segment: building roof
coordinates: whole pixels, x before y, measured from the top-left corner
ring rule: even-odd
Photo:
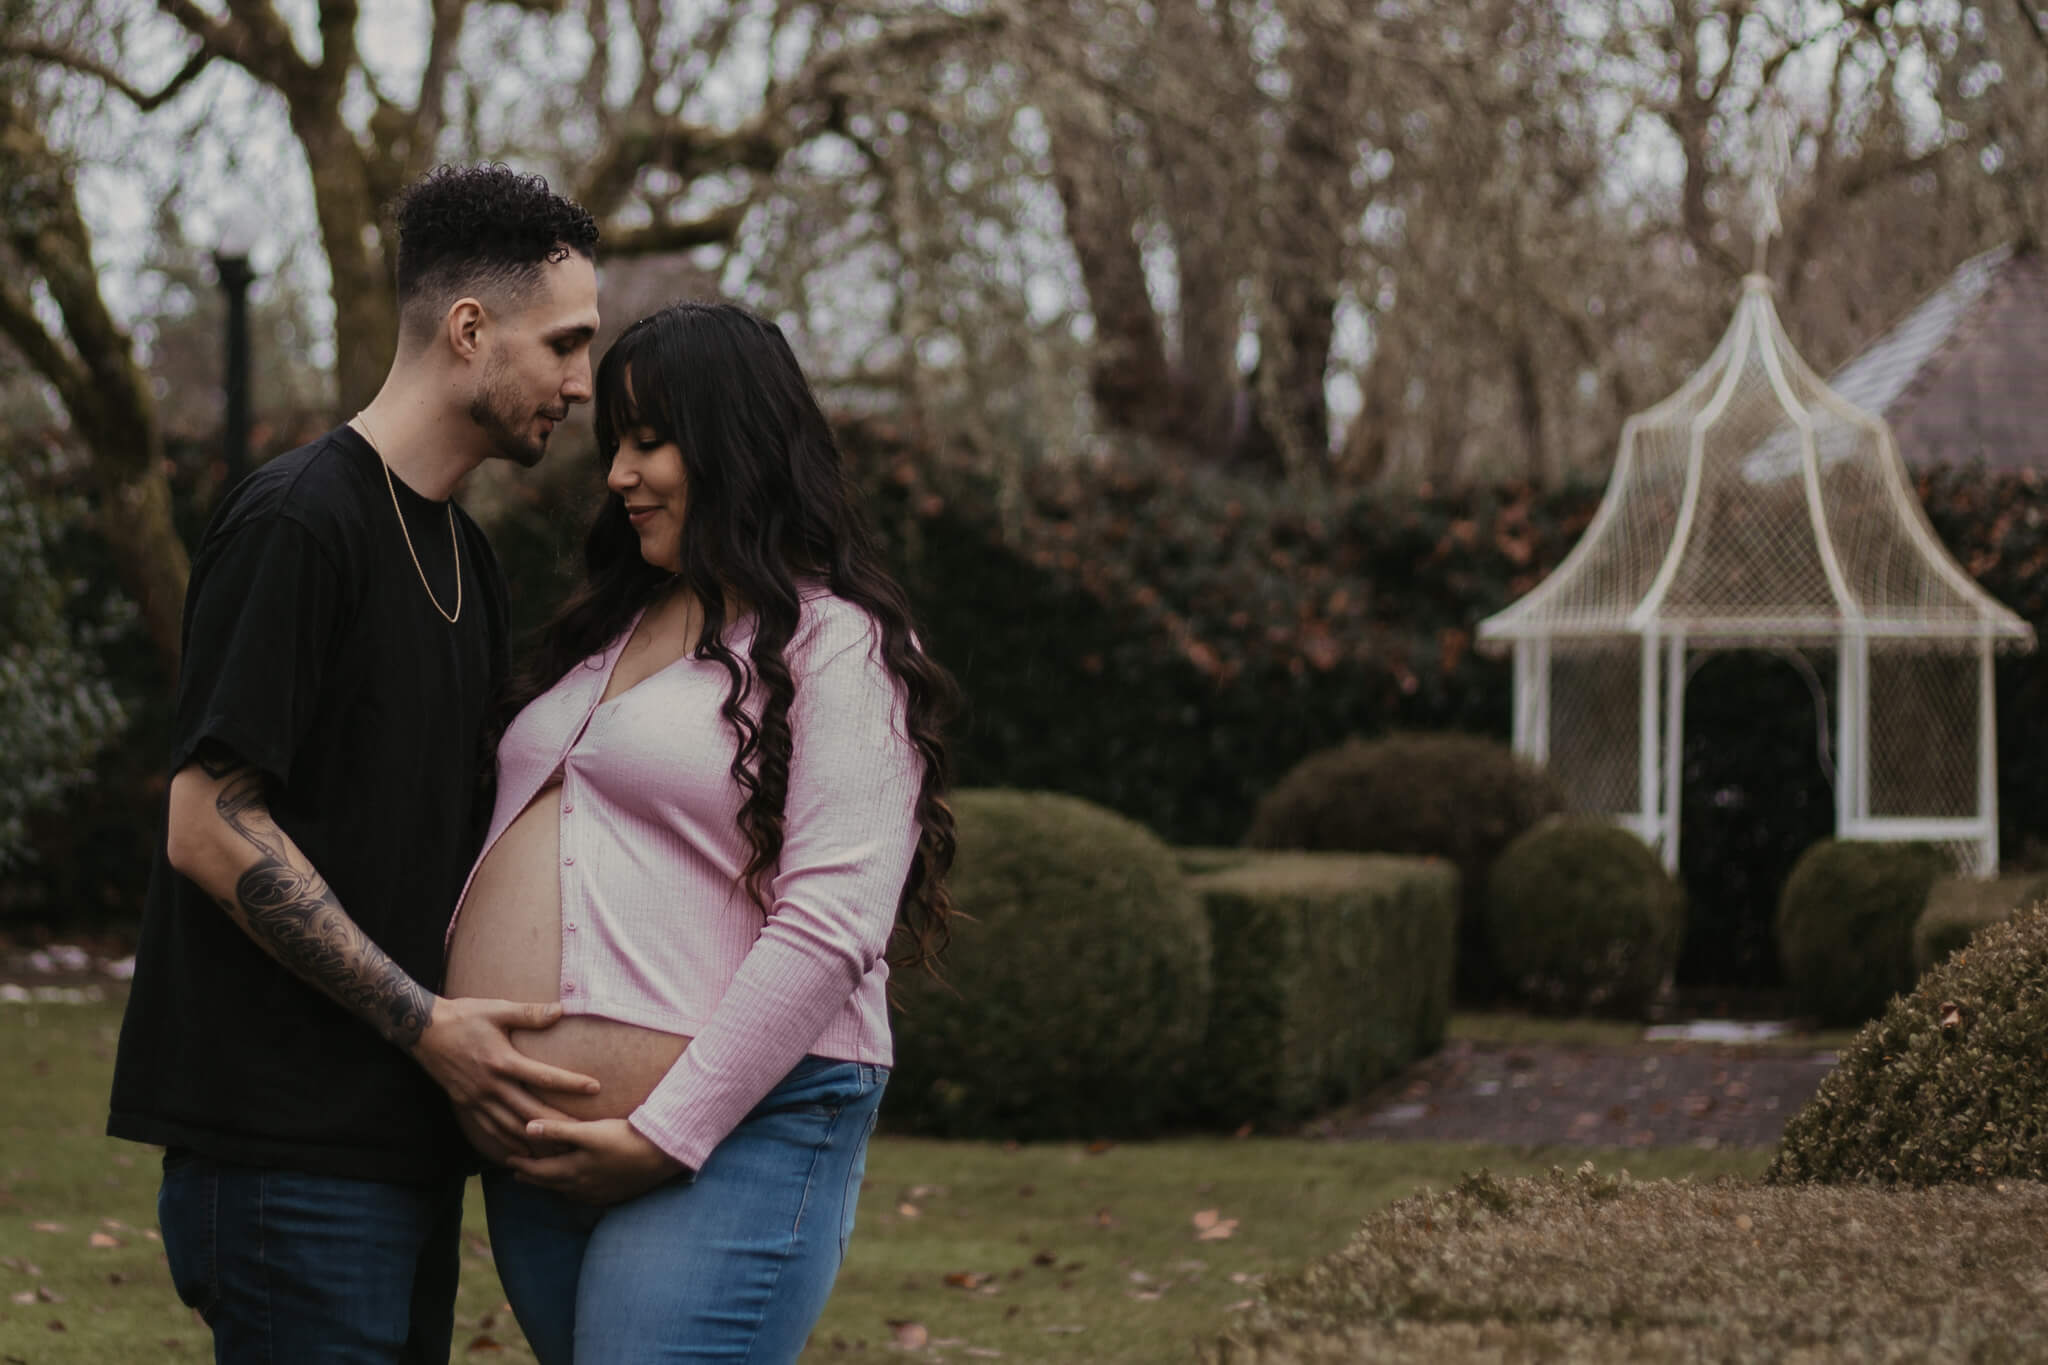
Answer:
[[[1889,421],[1902,459],[1914,466],[1981,462],[1990,468],[2011,470],[2048,467],[2048,253],[2006,245],[1966,261],[1943,286],[1836,372],[1828,383],[1839,396]]]

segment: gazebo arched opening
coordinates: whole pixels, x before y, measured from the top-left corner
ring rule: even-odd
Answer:
[[[1832,833],[1834,819],[1832,735],[1834,660],[1825,651],[1731,650],[1697,654],[1688,660],[1679,821],[1679,876],[1686,888],[1690,909],[1675,978],[1681,987],[1736,982],[1773,986],[1781,976],[1772,929],[1778,895],[1793,864],[1808,846]]]

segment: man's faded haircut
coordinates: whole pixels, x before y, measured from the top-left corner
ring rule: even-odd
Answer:
[[[455,300],[469,295],[511,307],[539,283],[547,265],[567,259],[572,253],[592,260],[600,232],[592,216],[579,205],[555,193],[540,175],[522,175],[501,164],[438,167],[401,192],[391,207],[398,234],[397,289],[403,341],[414,345],[430,339]]]

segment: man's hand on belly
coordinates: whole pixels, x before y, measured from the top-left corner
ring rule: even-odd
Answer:
[[[505,1161],[521,1182],[547,1188],[587,1204],[607,1206],[628,1201],[681,1173],[685,1168],[646,1138],[625,1119],[586,1120],[537,1120],[527,1125],[526,1136],[533,1141],[561,1144],[569,1148],[563,1155],[534,1158],[515,1156]]]
[[[601,1087],[597,1079],[531,1059],[511,1045],[510,1031],[547,1029],[561,1018],[560,1004],[539,1004],[471,998],[434,997],[426,1026],[410,1050],[413,1057],[448,1094],[465,1120],[464,1127],[485,1155],[497,1160],[529,1151],[527,1124],[536,1120],[560,1118],[558,1111],[543,1103],[534,1092],[596,1095]]]

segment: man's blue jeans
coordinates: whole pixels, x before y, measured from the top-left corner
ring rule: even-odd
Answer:
[[[795,1360],[826,1303],[850,1237],[868,1144],[888,1072],[878,1066],[808,1056],[718,1145],[694,1179],[673,1181],[624,1204],[603,1208],[584,1206],[493,1169],[483,1176],[493,1253],[508,1299],[542,1365],[639,1365],[643,1362],[718,1362],[776,1365]]]
[[[457,1178],[423,1188],[234,1165],[176,1150],[166,1154],[158,1218],[173,1282],[182,1300],[199,1311],[213,1332],[216,1362],[226,1365],[441,1365],[449,1360],[458,1269],[463,1182]]]

